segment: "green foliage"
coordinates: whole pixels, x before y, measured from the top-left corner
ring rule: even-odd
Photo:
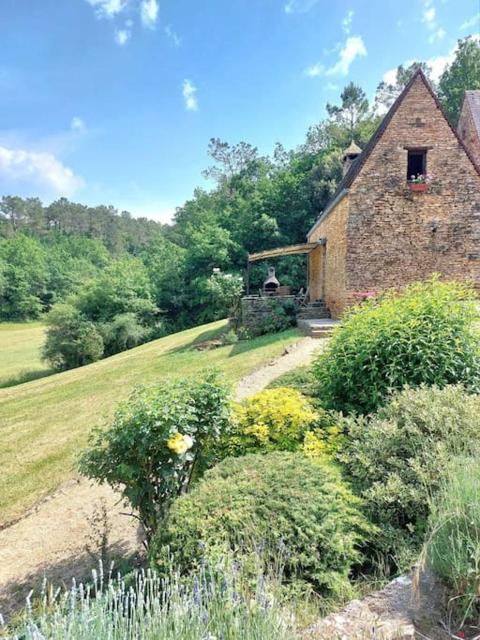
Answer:
[[[47,336],[42,356],[55,368],[59,370],[82,366],[100,359],[103,355],[104,347],[102,337],[93,323],[88,320],[73,306],[65,303],[59,303],[52,308],[47,318]]]
[[[106,482],[119,491],[134,510],[138,513],[149,541],[157,527],[161,526],[174,498],[188,489],[194,473],[198,473],[209,463],[204,454],[212,439],[217,439],[228,430],[230,413],[227,389],[215,373],[208,373],[195,380],[186,379],[136,391],[127,403],[120,404],[110,427],[106,430],[95,429],[90,438],[90,446],[81,456],[80,469],[84,475],[101,482]]]
[[[296,308],[293,300],[287,299],[284,300],[271,298],[268,302],[269,311],[268,315],[255,319],[255,323],[249,323],[241,327],[239,331],[239,335],[241,339],[246,339],[272,333],[283,331],[291,327],[296,325]]]
[[[453,460],[445,481],[433,502],[430,519],[430,533],[427,539],[425,550],[428,563],[447,586],[449,598],[448,605],[450,617],[456,622],[457,628],[461,629],[466,622],[478,626],[480,621],[480,469],[477,457],[461,457]]]
[[[341,94],[341,106],[326,104],[326,110],[331,118],[346,129],[352,138],[355,136],[355,130],[360,121],[367,117],[369,106],[368,100],[364,91],[360,86],[350,82],[343,90]]]
[[[429,509],[429,496],[438,489],[451,456],[468,450],[480,441],[480,396],[467,394],[460,386],[448,386],[442,389],[435,387],[423,387],[416,389],[406,389],[391,398],[387,405],[369,418],[360,416],[346,419],[346,435],[343,448],[339,456],[356,491],[366,502],[369,516],[380,528],[376,541],[376,548],[386,557],[393,558],[402,564],[401,556],[409,553],[412,548],[415,553],[423,540]]]
[[[316,379],[310,366],[301,366],[284,374],[270,383],[269,388],[290,387],[299,391],[306,396],[312,396],[311,400],[314,400],[313,396],[315,395],[316,388]],[[319,404],[317,400],[315,404]]]
[[[212,307],[215,311],[216,319],[237,315],[240,303],[240,299],[244,288],[243,280],[242,276],[217,272],[210,276],[206,283],[206,291],[210,298]]]
[[[174,564],[186,572],[201,564],[203,557],[221,554],[230,547],[240,556],[255,556],[262,547],[265,560],[274,564],[279,555],[284,558],[286,580],[302,580],[312,585],[320,594],[327,596],[337,593],[344,588],[352,565],[360,559],[357,547],[371,529],[358,510],[358,501],[343,483],[338,472],[331,466],[312,461],[298,453],[275,452],[265,455],[250,455],[240,458],[229,458],[210,470],[189,494],[181,497],[174,503],[165,526],[158,529],[152,549],[152,560],[163,570],[170,554]]]
[[[18,234],[10,240],[0,240],[0,266],[2,270],[2,287],[0,291],[0,320],[23,320],[37,318],[42,310],[48,276],[45,252],[38,241],[23,234]]]
[[[124,351],[137,346],[145,341],[148,335],[148,330],[139,323],[137,316],[133,313],[125,313],[115,316],[111,323],[106,323],[100,326],[104,344],[104,352],[107,356]]]
[[[157,310],[151,299],[150,283],[146,268],[140,260],[131,257],[127,257],[112,262],[93,280],[88,283],[79,293],[75,303],[78,309],[87,317],[93,321],[107,322],[113,320],[118,314],[133,313],[146,323],[154,318]]]
[[[101,566],[93,587],[76,582],[72,588],[56,590],[55,602],[51,604],[46,594],[41,594],[38,611],[27,606],[18,627],[18,634],[7,632],[10,640],[37,640],[42,637],[51,640],[165,640],[213,640],[223,638],[230,640],[300,640],[292,614],[279,603],[275,596],[279,589],[277,575],[268,576],[257,571],[249,581],[244,577],[242,568],[229,559],[215,565],[202,567],[188,580],[181,579],[174,567],[170,567],[167,575],[160,577],[155,573],[136,570],[125,579],[121,576],[111,579],[104,575]]]
[[[471,90],[480,89],[480,42],[471,35],[463,40],[459,40],[454,59],[451,64],[447,66],[440,79],[439,84],[439,94],[444,108],[452,123],[456,125],[459,117],[463,101],[465,90]]]
[[[401,389],[404,385],[417,386],[422,384],[443,385],[461,383],[472,389],[480,389],[480,337],[473,323],[478,319],[477,299],[472,289],[462,283],[442,283],[436,277],[425,283],[415,283],[399,293],[394,291],[387,293],[377,301],[370,300],[353,309],[344,316],[341,327],[336,331],[325,351],[314,363],[314,372],[318,382],[318,396],[327,408],[348,412],[369,413],[381,405],[392,390]]]
[[[242,404],[235,405],[233,424],[230,434],[216,447],[219,457],[234,456],[241,456],[247,453],[266,453],[274,451],[302,451],[307,454],[316,456],[331,453],[339,436],[339,418],[320,408],[316,410],[300,392],[290,388],[277,388],[262,391],[249,398]]]

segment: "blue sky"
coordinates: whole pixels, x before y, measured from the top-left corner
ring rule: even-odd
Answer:
[[[343,86],[351,80],[360,84],[371,98],[379,81],[399,64],[416,58],[430,61],[437,76],[452,57],[457,39],[479,31],[480,0],[170,0],[0,0],[1,44],[0,48],[0,194],[37,195],[47,202],[62,195],[87,204],[108,204],[166,222],[198,185],[208,187],[200,172],[209,164],[206,149],[210,136],[234,142],[246,140],[268,154],[278,140],[289,148],[301,143],[308,126],[323,118],[325,102],[336,102]]]

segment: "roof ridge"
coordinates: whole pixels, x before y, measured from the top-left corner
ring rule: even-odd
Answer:
[[[322,212],[314,225],[307,234],[307,238],[317,226],[325,214],[331,210],[331,205],[339,196],[342,192],[351,186],[360,172],[363,166],[388,126],[396,112],[418,77],[420,77],[434,100],[435,104],[446,121],[454,135],[480,177],[480,167],[475,160],[446,115],[444,110],[427,77],[421,68],[417,69],[387,112],[368,142],[362,152],[352,163],[349,169],[338,185],[333,195]]]

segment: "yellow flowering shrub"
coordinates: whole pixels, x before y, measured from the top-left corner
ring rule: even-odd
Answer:
[[[226,440],[221,458],[227,455],[237,456],[252,452],[291,451],[303,450],[307,455],[315,455],[314,450],[323,455],[330,452],[332,448],[331,438],[328,429],[338,428],[335,417],[321,409],[314,408],[306,397],[296,390],[287,386],[262,391],[234,407],[234,423],[232,432]]]
[[[343,433],[341,428],[335,424],[324,429],[316,429],[313,431],[307,431],[305,434],[302,447],[304,454],[309,457],[332,456],[335,452],[339,450]]]
[[[169,438],[167,442],[167,446],[170,450],[178,455],[182,455],[192,448],[194,441],[189,435],[183,435],[178,432]]]

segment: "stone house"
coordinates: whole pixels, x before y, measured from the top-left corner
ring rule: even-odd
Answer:
[[[363,151],[353,143],[344,153],[344,175],[334,195],[308,234],[306,244],[251,256],[252,260],[293,253],[308,253],[308,277],[310,301],[323,300],[335,319],[348,305],[358,301],[368,292],[375,292],[425,279],[437,271],[446,279],[471,280],[480,288],[480,91],[467,91],[457,131],[448,121],[423,71],[418,71],[392,106]],[[431,183],[421,187],[424,191],[415,191],[409,178],[418,174],[431,174]]]
[[[435,271],[450,279],[472,280],[480,288],[480,91],[467,91],[457,132],[450,125],[428,81],[422,72],[418,71],[395,102],[362,152],[354,145],[346,150],[344,158],[344,176],[332,199],[308,234],[308,245],[319,243],[309,252],[309,290],[311,300],[324,299],[334,318],[366,292],[402,286],[411,282],[426,279]],[[429,173],[433,177],[424,192],[411,191],[410,176]]]

